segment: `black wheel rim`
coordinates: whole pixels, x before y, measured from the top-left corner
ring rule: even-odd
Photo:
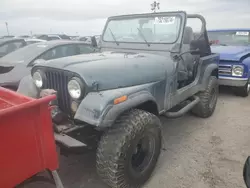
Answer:
[[[210,103],[209,102],[209,107],[211,110],[214,106],[216,102],[217,98],[217,93],[215,88],[213,88],[211,92]]]
[[[130,165],[133,172],[134,170],[134,173],[141,174],[148,169],[153,158],[155,153],[155,138],[151,135],[146,135],[148,136],[143,136],[137,143],[134,148],[130,161]]]

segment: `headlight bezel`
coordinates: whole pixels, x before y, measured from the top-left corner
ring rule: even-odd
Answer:
[[[39,70],[34,71],[32,75],[32,77],[33,81],[36,86],[36,87],[40,89],[44,87],[44,82],[45,84],[46,77],[44,72],[38,69]],[[42,83],[41,86],[37,85],[36,82],[34,78],[34,75],[37,73],[40,75]]]
[[[242,77],[244,74],[244,66],[242,65],[233,65],[232,68],[232,76],[238,77]],[[234,69],[241,69],[241,74],[236,73],[236,70]]]
[[[67,87],[68,92],[72,100],[78,101],[78,100],[82,99],[83,95],[84,97],[84,91],[85,93],[84,88],[84,84],[80,78],[76,77],[72,77],[68,82]],[[73,94],[70,92],[69,85],[71,82],[76,82],[79,87],[80,91],[80,93],[79,97],[75,97],[71,95]]]

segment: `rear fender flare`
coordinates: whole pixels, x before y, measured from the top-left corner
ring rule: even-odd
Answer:
[[[208,84],[209,80],[209,77],[212,76],[212,75],[217,77],[218,79],[218,65],[216,64],[211,64],[207,66],[204,72],[203,78],[202,80],[202,84],[203,88],[206,88]]]

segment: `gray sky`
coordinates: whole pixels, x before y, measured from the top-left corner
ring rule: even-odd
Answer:
[[[5,21],[9,23],[9,27],[10,33],[16,35],[29,34],[31,30],[35,33],[64,33],[74,35],[77,33],[83,35],[100,34],[105,23],[107,17],[120,14],[141,13],[150,12],[150,5],[154,0],[39,0],[0,0],[0,35],[6,35]],[[185,10],[189,13],[200,13],[207,19],[207,28],[231,28],[235,27],[250,28],[250,0],[170,0],[160,0],[161,6],[161,11]]]

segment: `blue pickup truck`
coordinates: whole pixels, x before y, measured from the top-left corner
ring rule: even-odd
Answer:
[[[212,52],[220,54],[219,71],[219,84],[232,87],[236,95],[246,97],[249,95],[250,87],[250,28],[248,29],[228,29],[212,30],[208,31],[208,36],[210,41],[211,47]]]

